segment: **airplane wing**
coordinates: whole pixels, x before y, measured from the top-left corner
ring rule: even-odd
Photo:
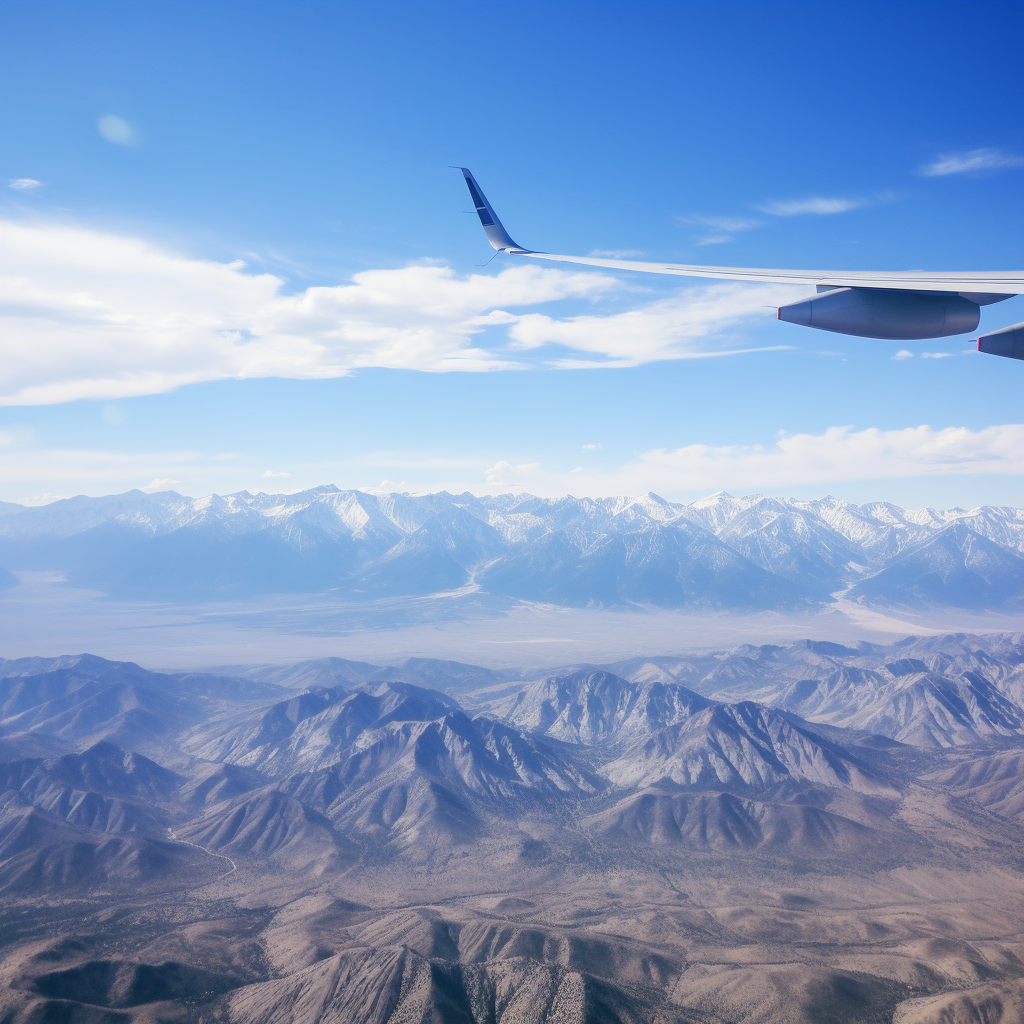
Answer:
[[[469,169],[460,167],[489,242],[495,250],[525,257],[614,269],[690,277],[815,286],[821,291],[834,288],[855,288],[954,293],[982,305],[1024,293],[1024,271],[970,272],[930,272],[912,271],[880,272],[741,268],[634,261],[556,254],[530,250],[518,245],[506,231]]]

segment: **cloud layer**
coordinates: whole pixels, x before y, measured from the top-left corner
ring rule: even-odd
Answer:
[[[934,428],[924,425],[895,430],[833,426],[818,434],[806,433],[778,437],[773,443],[723,446],[695,444],[673,449],[652,449],[623,464],[594,467],[573,466],[580,453],[567,451],[564,464],[480,457],[440,458],[417,452],[358,454],[345,462],[291,463],[288,470],[267,470],[261,455],[233,458],[194,451],[135,453],[74,449],[40,449],[21,439],[0,436],[0,475],[10,501],[47,489],[75,493],[84,485],[93,493],[110,493],[134,487],[160,491],[183,481],[182,492],[197,494],[242,489],[293,490],[333,481],[342,487],[364,486],[386,474],[405,483],[379,485],[385,489],[490,493],[524,490],[541,496],[638,494],[652,490],[670,497],[724,489],[732,491],[811,487],[821,494],[834,484],[890,479],[1024,475],[1024,424],[1003,424],[974,431],[961,427]],[[598,457],[599,445],[587,445],[588,461]]]
[[[502,460],[485,470],[488,485],[546,495],[572,494],[583,495],[637,494],[652,490],[666,494],[698,491],[768,489],[843,482],[925,476],[1024,475],[1024,424],[1007,424],[974,431],[960,427],[934,429],[926,425],[896,430],[866,429],[858,431],[846,426],[834,426],[819,434],[799,434],[780,437],[771,445],[727,446],[691,445],[676,449],[656,449],[644,453],[636,460],[603,472],[580,469],[554,471],[536,463],[514,465]]]
[[[557,300],[586,300],[615,293],[621,286],[607,274],[516,265],[496,273],[459,276],[446,266],[422,265],[357,273],[348,283],[285,294],[283,280],[270,274],[248,274],[242,261],[226,264],[180,256],[138,239],[65,226],[0,221],[0,329],[5,340],[0,368],[0,404],[47,404],[85,398],[106,399],[157,393],[190,383],[226,378],[266,377],[321,378],[340,376],[362,367],[391,367],[435,372],[499,370],[521,365],[521,353],[552,342],[587,353],[587,361],[629,365],[654,359],[681,358],[720,350],[717,336],[788,294],[784,289],[740,286],[696,287],[625,313],[558,320],[514,311]],[[488,349],[474,344],[489,327],[498,329]]]

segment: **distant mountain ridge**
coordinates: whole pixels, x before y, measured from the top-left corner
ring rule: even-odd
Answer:
[[[0,511],[0,584],[12,582],[4,572],[56,570],[71,583],[130,599],[232,599],[262,595],[328,593],[343,600],[439,595],[470,595],[505,603],[522,600],[578,607],[648,606],[702,610],[794,610],[818,606],[840,593],[864,603],[908,607],[946,606],[976,610],[1024,608],[1024,509],[986,506],[970,510],[910,510],[885,502],[857,505],[830,497],[809,501],[754,495],[738,498],[721,492],[691,504],[672,503],[652,494],[636,497],[543,499],[529,495],[373,494],[326,485],[291,494],[241,493],[191,498],[170,491],[152,494],[135,491],[99,498],[81,496],[30,508],[7,504]]]

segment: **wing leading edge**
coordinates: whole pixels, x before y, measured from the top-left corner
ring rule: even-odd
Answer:
[[[861,337],[906,340],[948,337],[973,332],[980,321],[980,307],[1024,294],[1024,271],[970,272],[875,272],[765,269],[659,263],[556,254],[526,249],[513,241],[468,168],[460,167],[491,248],[518,256],[611,269],[710,279],[815,286],[817,295],[779,308],[778,319],[807,327]],[[979,341],[979,351],[1022,359],[1018,343],[1001,336],[989,344],[987,336]],[[1024,323],[1008,329],[1020,336]]]
[[[866,288],[967,293],[976,303],[985,304],[1024,293],[1024,271],[1000,272],[876,272],[742,268],[633,261],[558,254],[530,250],[517,244],[506,231],[469,169],[460,166],[490,245],[497,251],[534,258],[614,269],[692,277],[839,288]]]

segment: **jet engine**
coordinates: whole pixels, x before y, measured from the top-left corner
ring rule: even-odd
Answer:
[[[972,332],[976,329],[980,318],[979,304],[954,293],[939,293],[852,287],[826,289],[814,297],[778,308],[778,320],[827,331],[861,337],[894,340],[917,340],[952,336]]]
[[[984,335],[978,339],[978,350],[984,353],[1024,360],[1024,322]]]

